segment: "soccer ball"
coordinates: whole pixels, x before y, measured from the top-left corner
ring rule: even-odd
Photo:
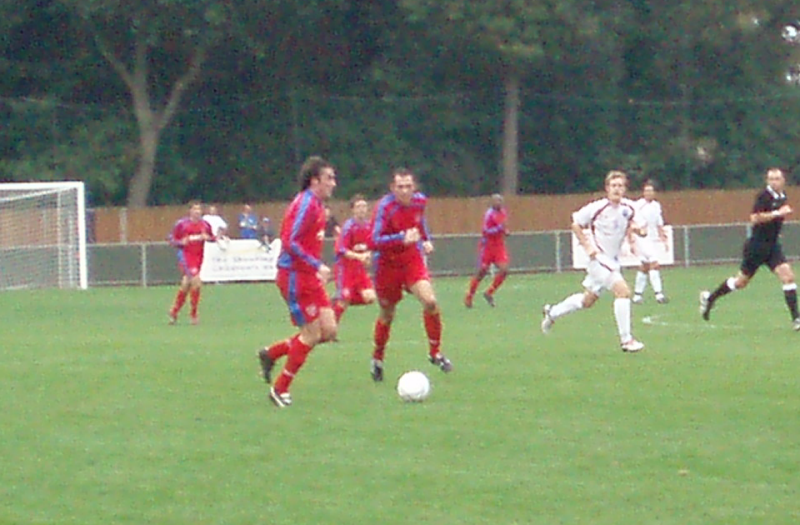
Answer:
[[[782,38],[790,43],[794,43],[798,41],[798,28],[793,25],[786,25],[782,30]]]
[[[422,402],[430,395],[431,389],[431,385],[429,379],[423,372],[414,370],[404,373],[399,379],[397,385],[397,393],[402,400],[408,402]]]

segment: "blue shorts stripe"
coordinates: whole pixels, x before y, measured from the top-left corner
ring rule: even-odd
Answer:
[[[297,300],[297,273],[293,271],[289,273],[288,294],[288,305],[291,317],[297,326],[303,326],[307,323],[303,312]]]

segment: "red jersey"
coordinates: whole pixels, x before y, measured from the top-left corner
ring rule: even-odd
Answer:
[[[344,256],[347,250],[360,253],[368,251],[371,233],[371,224],[367,221],[360,222],[350,217],[344,224],[335,244],[336,263],[341,265],[347,270],[360,270],[364,266],[362,262],[357,260],[351,259]]]
[[[321,256],[323,243],[325,220],[324,206],[320,198],[309,190],[304,190],[297,195],[286,210],[281,227],[280,237],[282,244],[281,251],[278,261],[278,268],[314,275],[322,264]]]
[[[193,261],[198,263],[197,265],[202,262],[204,250],[204,241],[202,234],[206,234],[212,239],[214,239],[210,224],[204,220],[193,221],[188,217],[184,217],[176,222],[169,237],[170,244],[182,251],[183,255],[187,261]],[[185,244],[181,241],[188,239]]]
[[[499,248],[504,247],[505,237],[507,234],[506,222],[507,218],[507,211],[503,208],[497,210],[491,207],[485,212],[482,229],[482,238],[481,242],[484,247],[489,248]]]
[[[373,213],[370,246],[376,252],[378,264],[402,267],[417,259],[422,260],[421,243],[407,244],[403,242],[405,231],[416,227],[421,235],[421,240],[429,240],[429,234],[424,214],[428,197],[418,192],[413,195],[410,205],[403,205],[397,201],[394,195],[390,193],[383,197],[377,204]]]

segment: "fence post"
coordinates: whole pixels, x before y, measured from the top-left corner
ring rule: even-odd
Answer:
[[[690,254],[691,252],[690,247],[690,243],[689,226],[683,226],[684,240],[684,267],[686,268],[690,267]]]
[[[127,217],[127,207],[123,207],[119,209],[119,227],[120,237],[119,242],[126,245],[128,236],[127,233],[127,226],[128,222]]]
[[[559,231],[554,231],[555,241],[555,252],[556,272],[560,273],[562,271],[561,250],[561,237]]]
[[[141,271],[142,287],[148,287],[147,272],[147,243],[141,243],[141,254],[140,261],[142,269]]]

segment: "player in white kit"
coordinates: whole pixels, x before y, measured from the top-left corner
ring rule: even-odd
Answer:
[[[640,266],[635,279],[632,303],[640,305],[643,301],[643,295],[649,279],[657,303],[664,304],[669,300],[663,292],[663,286],[658,258],[661,248],[668,249],[668,240],[664,228],[664,222],[661,204],[655,198],[655,186],[653,181],[647,180],[643,186],[643,196],[634,203],[638,225],[646,229],[646,235],[635,239],[633,249],[640,261]]]
[[[631,330],[631,307],[630,290],[620,270],[619,256],[624,240],[634,233],[642,235],[644,231],[633,222],[635,212],[633,202],[624,197],[627,185],[627,175],[621,171],[614,170],[609,172],[605,179],[606,197],[589,203],[574,213],[571,228],[590,260],[583,283],[584,291],[569,296],[557,304],[543,306],[542,333],[549,333],[555,321],[559,318],[582,309],[593,306],[603,291],[609,290],[614,294],[613,313],[616,321],[621,348],[625,352],[636,352],[643,349],[644,345],[633,337]],[[589,234],[584,233],[584,229],[589,229]]]

